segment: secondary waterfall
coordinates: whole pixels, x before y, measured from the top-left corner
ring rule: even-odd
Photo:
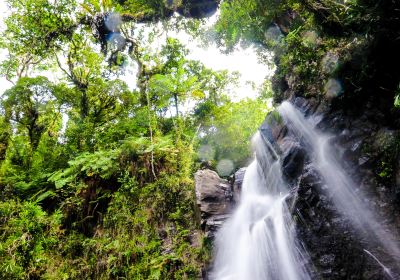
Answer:
[[[360,235],[367,239],[368,243],[375,242],[378,247],[387,254],[398,263],[400,263],[400,255],[399,242],[389,230],[383,227],[379,220],[380,220],[369,206],[365,204],[366,198],[365,196],[347,173],[336,157],[336,152],[330,142],[331,136],[320,133],[315,129],[311,120],[305,118],[301,112],[288,102],[283,102],[278,109],[285,122],[289,130],[295,133],[307,145],[312,156],[311,160],[314,166],[318,171],[326,184],[328,193],[332,198],[337,210],[345,217],[349,219],[352,224],[358,231]],[[373,256],[370,252],[365,250],[368,253]]]
[[[286,201],[289,195],[289,190],[282,177],[280,166],[279,157],[270,144],[262,139],[261,134],[257,133],[252,140],[256,156],[245,173],[240,200],[238,207],[231,217],[220,230],[216,238],[216,257],[213,270],[210,279],[223,280],[263,280],[267,279],[288,280],[296,280],[311,279],[304,263],[306,259],[303,250],[296,241],[292,219]]]

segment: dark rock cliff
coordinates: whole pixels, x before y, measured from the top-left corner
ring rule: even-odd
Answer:
[[[313,119],[318,130],[332,136],[330,143],[336,153],[336,157],[355,184],[355,192],[365,193],[366,203],[380,218],[381,227],[392,230],[399,245],[400,221],[400,110],[394,106],[394,98],[399,91],[400,72],[398,67],[400,59],[399,21],[400,1],[364,1],[364,7],[360,12],[375,18],[368,24],[368,18],[364,16],[365,24],[355,21],[351,27],[341,24],[341,28],[328,26],[329,20],[325,18],[319,21],[322,11],[311,10],[316,21],[313,29],[318,30],[317,39],[310,49],[314,55],[306,56],[306,52],[299,46],[290,45],[285,54],[276,54],[275,61],[278,66],[272,81],[275,101],[277,105],[284,100],[291,102],[307,117]],[[312,155],[308,152],[305,144],[281,122],[277,112],[272,112],[267,117],[260,129],[266,139],[273,143],[280,154],[283,173],[297,195],[292,211],[295,219],[298,237],[308,252],[318,279],[400,279],[399,260],[395,261],[384,254],[373,240],[360,236],[335,206],[324,182],[311,162]],[[379,265],[377,259],[392,270],[392,277]],[[292,59],[292,63],[281,66],[284,56],[300,59]],[[368,253],[371,248],[374,250],[376,259]],[[291,22],[284,28],[291,31]],[[303,74],[299,69],[308,69]],[[331,45],[323,43],[330,40]]]
[[[313,264],[314,272],[320,279],[391,279],[378,263],[366,250],[378,246],[371,241],[359,236],[344,215],[339,214],[326,190],[326,186],[310,160],[311,155],[306,153],[306,148],[300,139],[288,130],[275,114],[271,113],[267,117],[260,130],[267,139],[274,144],[281,155],[281,166],[287,181],[297,193],[297,198],[294,203],[293,212],[296,222],[298,237],[307,249]],[[397,236],[400,228],[399,195],[399,139],[400,131],[384,121],[384,113],[375,108],[366,109],[362,114],[357,115],[333,108],[323,101],[318,102],[293,95],[288,99],[294,104],[306,115],[315,119],[319,130],[333,135],[331,142],[337,153],[337,158],[341,162],[360,190],[369,198],[368,204],[384,218],[380,221],[384,227],[391,228]],[[393,277],[398,278],[398,264],[377,250],[376,257],[384,264],[392,269]]]

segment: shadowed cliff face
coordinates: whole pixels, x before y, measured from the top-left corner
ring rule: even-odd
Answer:
[[[281,166],[286,179],[290,183],[295,194],[292,212],[295,218],[298,236],[310,255],[316,274],[325,279],[392,279],[369,253],[370,248],[375,249],[374,256],[391,270],[392,276],[397,277],[398,264],[384,253],[384,249],[370,236],[360,234],[352,225],[351,221],[344,215],[333,201],[333,195],[329,190],[330,186],[323,179],[312,159],[313,155],[307,143],[287,126],[279,115],[273,113],[268,115],[260,130],[267,139],[275,145],[281,156]],[[292,96],[290,99],[305,116],[316,126],[318,131],[332,134],[329,144],[346,173],[354,181],[355,193],[361,192],[365,194],[363,199],[370,208],[368,210],[378,213],[380,226],[385,230],[389,228],[396,237],[400,228],[399,201],[399,183],[397,178],[399,173],[398,150],[400,131],[392,128],[384,120],[384,112],[371,108],[361,115],[348,114],[340,110],[332,110],[327,104]]]

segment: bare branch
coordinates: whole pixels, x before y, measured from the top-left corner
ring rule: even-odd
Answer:
[[[54,54],[56,59],[56,61],[59,67],[62,71],[63,72],[72,80],[73,80],[73,78],[71,74],[64,68],[63,68],[59,59],[57,55],[58,54]]]

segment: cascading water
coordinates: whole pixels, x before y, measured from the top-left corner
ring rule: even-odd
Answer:
[[[347,174],[335,155],[335,151],[330,142],[331,137],[327,135],[319,133],[314,127],[311,120],[305,118],[301,112],[288,102],[283,102],[278,109],[285,122],[289,130],[297,134],[308,146],[312,155],[312,163],[321,175],[326,185],[333,202],[342,215],[348,218],[355,228],[370,242],[376,242],[395,262],[400,263],[400,255],[399,242],[389,230],[384,228],[382,224],[378,222],[378,218],[368,205],[364,205],[365,197],[354,182]],[[371,255],[370,251],[366,251]]]
[[[297,242],[290,213],[286,201],[289,195],[289,190],[283,179],[278,156],[268,141],[264,141],[258,132],[253,139],[253,145],[255,149],[255,159],[248,168],[244,178],[240,200],[238,207],[231,218],[226,222],[217,235],[216,240],[216,257],[211,279],[222,280],[263,280],[267,279],[288,280],[298,280],[311,279],[305,267],[305,254]]]
[[[255,149],[255,159],[247,169],[243,182],[240,200],[238,207],[231,217],[224,225],[218,233],[216,239],[216,254],[211,279],[222,280],[256,280],[275,279],[273,280],[311,279],[308,256],[299,244],[295,234],[294,225],[287,204],[287,200],[290,195],[289,189],[282,176],[280,159],[270,143],[257,133],[253,139],[253,145]],[[307,147],[313,165],[320,174],[328,190],[336,209],[351,222],[355,229],[372,245],[371,250],[387,254],[396,268],[396,262],[400,265],[400,255],[399,242],[391,232],[380,223],[375,213],[364,202],[366,198],[347,174],[335,155],[335,151],[330,142],[332,137],[318,132],[310,119],[306,119],[295,107],[288,102],[283,102],[278,109],[289,131],[295,134]],[[388,278],[396,279],[391,269],[384,264],[372,253],[364,248],[365,253],[376,261],[382,268]]]

